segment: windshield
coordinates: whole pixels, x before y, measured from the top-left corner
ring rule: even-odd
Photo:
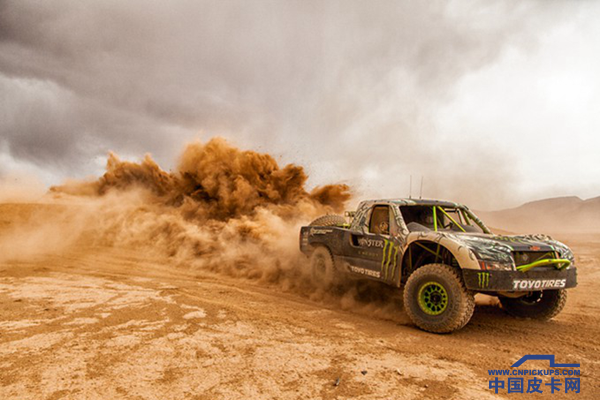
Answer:
[[[467,209],[460,207],[430,206],[405,206],[400,207],[403,218],[410,232],[421,231],[440,231],[463,232],[485,233],[484,227],[478,224],[475,216]]]

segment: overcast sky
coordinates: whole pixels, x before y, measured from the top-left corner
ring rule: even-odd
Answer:
[[[62,1],[0,0],[0,175],[34,174],[47,184],[56,184],[67,178],[101,175],[109,149],[132,161],[150,152],[165,169],[173,168],[186,141],[222,136],[241,147],[272,153],[284,163],[293,162],[307,167],[311,185],[342,181],[351,185],[359,197],[394,197],[408,195],[409,177],[413,175],[413,194],[418,194],[421,174],[425,177],[423,196],[459,200],[481,209],[499,208],[546,196],[577,195],[584,198],[600,196],[600,2],[584,1],[272,1],[260,0],[168,1],[128,0]]]

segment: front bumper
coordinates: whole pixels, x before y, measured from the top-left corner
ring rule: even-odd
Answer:
[[[543,270],[539,271],[531,270],[526,272],[516,271],[501,271],[489,270],[485,271],[477,270],[462,270],[465,283],[468,289],[484,292],[491,291],[531,291],[561,289],[571,288],[577,286],[577,271],[575,267],[563,270]]]

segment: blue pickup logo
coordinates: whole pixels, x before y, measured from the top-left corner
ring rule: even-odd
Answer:
[[[527,361],[532,360],[549,360],[551,368],[579,368],[581,364],[565,364],[555,363],[555,355],[525,355],[511,366],[512,368],[516,368],[520,366]]]

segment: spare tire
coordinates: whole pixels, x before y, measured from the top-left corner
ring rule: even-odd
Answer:
[[[330,214],[331,215],[325,215],[318,218],[312,221],[308,226],[340,226],[348,224],[346,220],[343,216]]]

